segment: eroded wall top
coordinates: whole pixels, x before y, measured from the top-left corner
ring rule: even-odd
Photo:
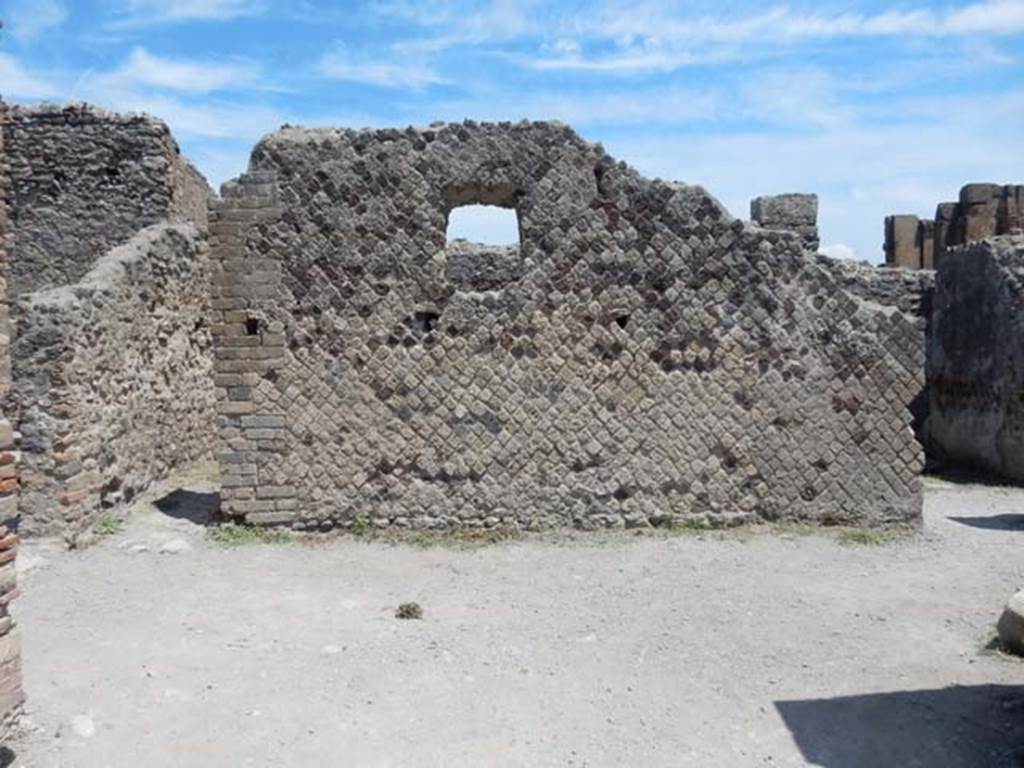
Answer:
[[[190,220],[205,228],[209,190],[202,176],[182,157],[165,123],[145,116],[112,113],[83,104],[63,106],[11,107],[4,128],[11,185],[10,220],[17,256],[12,262],[10,278],[12,298],[35,290],[73,283],[84,275],[102,254],[126,241],[143,227],[165,220]]]

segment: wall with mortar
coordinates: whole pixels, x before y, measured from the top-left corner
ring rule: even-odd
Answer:
[[[77,282],[109,248],[125,243],[140,229],[165,220],[194,222],[205,228],[209,189],[201,175],[182,157],[165,123],[145,116],[115,114],[83,104],[65,106],[12,107],[4,127],[12,189],[11,224],[18,254],[11,267],[11,295]]]
[[[432,527],[509,524],[531,527],[653,525],[690,518],[723,524],[759,518],[859,524],[908,523],[920,519],[922,451],[912,434],[910,406],[921,390],[919,319],[846,289],[790,232],[767,230],[738,221],[701,188],[645,179],[560,124],[467,124],[371,132],[283,129],[255,147],[248,174],[226,187],[210,219],[214,261],[214,332],[224,509],[251,522],[308,527],[356,524]],[[494,286],[465,279],[464,255],[446,250],[446,221],[452,208],[474,202],[515,208],[520,226],[519,267]]]
[[[21,412],[22,486],[20,507],[25,534],[63,534],[71,539],[86,529],[102,509],[127,500],[174,468],[210,455],[214,419],[210,340],[204,317],[209,280],[206,238],[193,224],[155,224],[108,253],[76,284],[28,294],[19,300],[19,324],[13,347],[14,375]]]
[[[937,274],[932,332],[929,339],[928,376],[931,411],[928,431],[946,461],[965,463],[1024,483],[1024,315],[1024,235],[1000,237],[974,243],[951,251],[943,261]]]
[[[23,701],[19,637],[9,611],[11,603],[17,594],[15,564],[17,537],[13,531],[17,523],[17,454],[14,449],[14,435],[9,415],[0,409],[0,744],[4,741],[21,708]],[[6,171],[6,156],[2,130],[7,114],[7,106],[0,101],[0,395],[5,399],[11,387],[10,342],[7,290],[7,277],[13,239],[8,226],[8,210],[9,178]]]

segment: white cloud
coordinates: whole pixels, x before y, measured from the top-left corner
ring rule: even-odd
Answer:
[[[585,57],[576,50],[557,57],[541,58],[518,57],[521,62],[532,69],[545,70],[570,70],[600,73],[624,73],[670,71],[701,62],[698,57],[688,52],[675,52],[660,50],[626,50],[609,56],[597,57]]]
[[[945,18],[943,26],[947,34],[984,34],[1005,35],[1024,32],[1024,3],[1019,0],[991,0],[993,1],[974,4],[958,11],[952,12]]]
[[[207,102],[196,104],[173,96],[140,92],[132,89],[109,89],[102,83],[83,82],[81,91],[75,96],[115,111],[146,113],[167,122],[176,136],[233,139],[257,140],[288,120],[283,113],[271,107],[229,102]]]
[[[0,52],[0,94],[5,98],[16,98],[26,100],[36,100],[56,97],[59,91],[57,87],[46,79],[33,74],[23,67],[13,56]]]
[[[437,53],[457,46],[487,44],[515,40],[538,35],[543,32],[550,32],[551,28],[541,21],[540,0],[492,0],[481,7],[470,9],[457,2],[439,0],[433,3],[411,2],[396,2],[381,4],[376,7],[376,12],[386,17],[404,20],[422,27],[440,30],[440,34],[399,42],[393,46],[395,51],[401,54]]]
[[[8,11],[8,22],[11,35],[18,41],[23,43],[31,41],[43,32],[60,26],[68,19],[68,9],[58,0],[22,0],[11,5]]]
[[[317,66],[320,74],[331,79],[368,84],[391,88],[409,88],[418,90],[432,85],[443,84],[448,82],[428,65],[421,63],[359,62],[353,60],[346,52],[340,50],[324,55]]]
[[[212,21],[221,21],[261,14],[266,8],[264,0],[126,0],[121,4],[119,24],[128,26],[193,20]]]
[[[836,243],[823,246],[819,248],[819,252],[825,255],[833,258],[851,260],[863,260],[863,257],[853,248],[842,243]]]
[[[1024,91],[1006,92],[997,102],[984,96],[968,97],[959,94],[926,102],[892,104],[889,109],[914,115],[911,121],[862,122],[808,132],[762,133],[728,133],[712,130],[678,136],[667,133],[659,137],[608,139],[604,142],[611,153],[647,174],[703,185],[733,211],[746,211],[750,199],[758,195],[785,192],[818,192],[820,200],[819,228],[824,242],[846,244],[867,260],[878,262],[882,259],[883,217],[895,213],[910,213],[931,218],[938,202],[956,199],[960,186],[969,181],[1009,183],[1024,177],[1024,155],[1000,150],[1015,145],[1018,125],[1024,124]]]
[[[1011,35],[1024,31],[1024,0],[987,0],[969,5],[959,10],[938,13],[928,10],[887,11],[879,14],[840,13],[836,14],[794,12],[783,6],[752,16],[689,17],[667,12],[663,5],[621,5],[588,17],[587,30],[589,34],[606,39],[639,38],[666,44],[672,41],[693,46],[707,43],[740,42],[768,43],[794,40],[897,36],[939,37],[976,34]]]
[[[694,16],[672,10],[667,4],[618,3],[575,20],[564,29],[556,25],[552,33],[559,35],[575,34],[592,44],[605,43],[601,53],[585,57],[579,48],[558,51],[558,56],[520,57],[521,64],[537,69],[617,73],[657,72],[670,71],[695,64],[715,63],[726,58],[748,60],[794,44],[850,38],[885,38],[892,37],[925,38],[1007,36],[1024,33],[1024,0],[988,0],[943,13],[926,10],[888,11],[879,14],[795,12],[781,6],[753,15]],[[508,31],[495,32],[489,40],[507,39]],[[521,27],[512,28],[541,35],[544,29]],[[444,35],[436,40],[439,45],[459,38]],[[462,22],[464,27],[473,28],[469,17]]]
[[[127,61],[118,70],[103,76],[122,82],[192,93],[208,93],[214,91],[240,88],[252,85],[259,77],[259,68],[249,63],[221,63],[172,59],[156,56],[137,46],[131,53]]]

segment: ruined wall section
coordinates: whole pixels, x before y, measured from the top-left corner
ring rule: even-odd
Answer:
[[[863,524],[908,523],[920,518],[922,450],[912,435],[909,405],[919,393],[920,376],[904,356],[921,339],[915,317],[844,290],[792,232],[765,230],[736,220],[701,188],[644,179],[559,124],[466,125],[370,132],[286,129],[263,140],[253,153],[249,174],[227,187],[213,219],[216,369],[225,511],[253,522],[312,527],[356,524],[437,527],[508,524],[526,527],[655,525],[689,518],[723,525],[756,518]],[[453,206],[486,202],[515,209],[519,218],[521,270],[508,270],[505,285],[476,285],[450,272],[445,233]]]
[[[921,219],[913,215],[896,215],[885,218],[885,257],[887,265],[911,269],[937,269],[950,251],[968,243],[1003,235],[1024,233],[1024,186],[975,183],[961,187],[958,202],[946,202],[938,204],[934,219]]]
[[[205,228],[208,187],[200,174],[182,157],[165,123],[145,116],[115,114],[83,104],[63,106],[12,107],[4,129],[11,180],[11,227],[19,251],[10,273],[12,297],[36,290],[70,284],[81,278],[110,249],[127,241],[141,228],[166,220],[191,221]]]
[[[1024,313],[1024,236],[1016,235],[983,240],[951,251],[944,260],[937,275],[932,331],[929,342],[928,378],[931,403],[930,434],[947,461],[966,464],[1001,475],[1017,482],[1024,482]]]
[[[766,229],[776,229],[793,232],[801,236],[807,249],[813,253],[817,252],[820,245],[820,240],[817,225],[818,199],[816,194],[796,193],[786,193],[777,195],[757,197],[751,201],[750,208],[751,220]]]
[[[828,271],[836,282],[837,287],[869,305],[898,310],[901,323],[905,321],[909,324],[907,331],[890,337],[894,362],[902,367],[904,381],[912,381],[918,392],[910,403],[913,430],[918,441],[930,457],[933,449],[928,432],[929,401],[925,371],[928,339],[934,298],[935,274],[932,270],[910,270],[875,266],[870,264],[819,256],[816,263]]]
[[[17,464],[14,435],[10,415],[0,411],[0,744],[13,726],[24,701],[20,660],[20,640],[9,608],[17,594],[15,561],[17,546],[17,493],[18,489]],[[11,385],[9,309],[7,295],[7,279],[13,240],[9,229],[8,198],[10,189],[2,129],[7,116],[7,106],[0,100],[0,396],[0,402],[6,402]]]
[[[215,418],[209,333],[204,316],[209,280],[208,251],[204,236],[191,224],[160,224],[148,228],[102,257],[79,283],[22,296],[18,333],[12,350],[21,414],[23,480],[21,500],[22,530],[27,534],[62,534],[71,539],[82,533],[104,508],[128,501],[173,468],[210,456]]]

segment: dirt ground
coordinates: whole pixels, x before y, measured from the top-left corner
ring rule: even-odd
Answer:
[[[760,532],[590,535],[535,538],[476,547],[397,545],[345,537],[326,543],[218,544],[200,523],[215,499],[202,484],[160,506],[140,502],[126,527],[88,548],[68,552],[51,543],[25,543],[20,556],[23,597],[17,602],[29,704],[28,730],[0,759],[0,765],[103,768],[182,766],[824,766],[1024,766],[1024,664],[986,648],[1002,604],[1024,581],[1024,491],[929,481],[923,533],[884,544],[798,530]],[[395,607],[408,600],[422,605],[423,620],[397,620]]]

